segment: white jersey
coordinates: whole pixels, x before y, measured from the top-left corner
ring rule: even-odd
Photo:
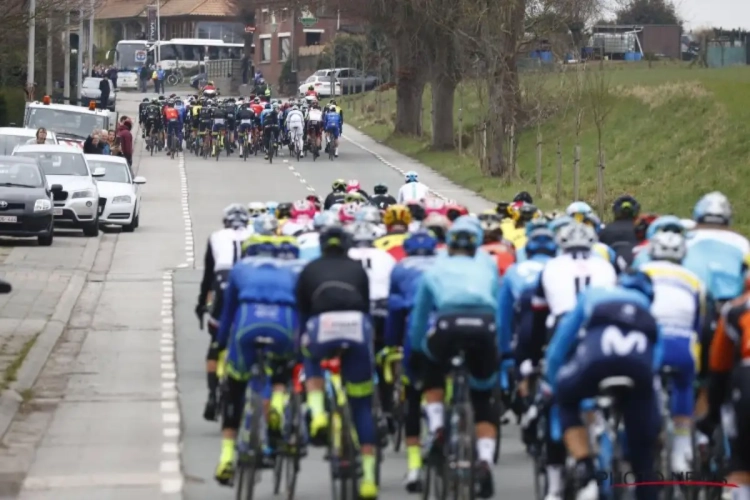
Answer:
[[[311,220],[290,220],[285,222],[281,228],[281,234],[284,236],[294,236],[298,233],[302,231],[307,231],[312,230],[313,225]]]
[[[577,301],[578,294],[591,287],[611,287],[616,285],[617,277],[615,269],[611,263],[592,252],[572,252],[562,254],[549,260],[541,272],[537,288],[532,299],[532,306],[537,307],[548,306],[550,313],[550,320],[547,326],[554,325],[559,317],[575,308]]]
[[[421,229],[423,224],[419,221],[413,221],[409,224],[408,228],[408,232],[415,232]]]
[[[391,273],[396,263],[395,258],[386,251],[378,248],[364,247],[366,248],[351,248],[348,253],[349,257],[362,263],[368,275],[370,290],[370,298],[371,302],[388,299],[390,289],[390,279]]]
[[[215,231],[209,238],[209,243],[214,261],[214,272],[222,271],[231,269],[236,262],[239,261],[242,255],[242,243],[253,234],[252,228],[244,228],[236,229],[228,228]]]
[[[412,202],[420,202],[428,196],[429,192],[429,188],[425,185],[419,182],[411,182],[403,185],[399,190],[397,198],[397,203],[402,204]]]
[[[698,331],[705,302],[705,289],[704,285],[696,274],[680,265],[665,261],[651,261],[641,265],[639,269],[650,276],[654,287],[654,299],[650,310],[661,328],[664,335],[692,338]]]
[[[311,121],[322,122],[322,111],[318,109],[310,109],[308,112],[308,121]]]
[[[381,237],[387,234],[387,229],[385,225],[383,224],[379,224],[375,226],[375,231],[376,239]]]
[[[286,122],[290,127],[293,125],[297,125],[301,127],[303,125],[304,119],[302,112],[298,110],[293,110],[288,113],[286,120]]]

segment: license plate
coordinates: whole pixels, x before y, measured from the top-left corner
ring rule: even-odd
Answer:
[[[17,217],[15,216],[0,216],[0,223],[16,223],[17,221]]]
[[[53,215],[58,216],[62,216],[63,214],[63,208],[61,208],[55,207],[53,210]]]

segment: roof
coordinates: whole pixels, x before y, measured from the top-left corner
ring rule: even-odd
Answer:
[[[96,15],[96,19],[112,19],[131,18],[140,16],[143,13],[150,2],[149,0],[103,0],[103,4],[97,12]]]
[[[214,16],[221,17],[236,16],[236,11],[231,8],[227,0],[205,0],[204,2],[191,12],[191,15],[202,16]]]
[[[160,15],[163,17],[186,16],[204,16],[227,17],[236,17],[236,12],[231,7],[229,0],[168,0],[161,6]]]
[[[83,113],[104,116],[109,116],[109,111],[98,109],[92,110],[82,106],[59,104],[44,104],[38,101],[28,104],[28,108],[46,108],[55,109],[61,111],[68,111],[76,113]]]

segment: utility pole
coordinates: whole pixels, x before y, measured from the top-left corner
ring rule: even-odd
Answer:
[[[78,40],[77,63],[77,75],[76,79],[77,85],[77,103],[81,105],[83,74],[83,56],[84,52],[83,49],[84,21],[85,15],[83,7],[83,2],[79,7],[79,25],[78,30],[79,36]]]
[[[157,63],[161,62],[161,27],[160,10],[160,6],[161,0],[156,0],[156,4],[157,28],[157,48],[156,46]]]
[[[33,88],[35,77],[35,39],[36,17],[36,0],[30,0],[29,5],[29,27],[28,44],[27,67],[27,92],[30,93]]]
[[[89,72],[88,76],[94,76],[94,23],[95,9],[94,0],[90,0],[90,13],[89,20],[88,43],[88,50]]]
[[[66,7],[65,15],[64,38],[63,42],[64,58],[64,88],[63,90],[64,104],[70,104],[70,83],[71,62],[70,27],[71,17],[69,8]]]
[[[46,95],[52,96],[53,92],[53,37],[52,33],[53,29],[53,21],[50,14],[47,18],[47,29],[46,52]]]

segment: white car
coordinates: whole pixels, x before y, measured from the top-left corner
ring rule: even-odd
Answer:
[[[0,155],[11,155],[16,146],[28,144],[35,141],[37,129],[13,127],[0,127]],[[45,144],[59,144],[54,132],[47,131]]]
[[[319,70],[308,78],[305,82],[299,86],[299,94],[303,97],[306,93],[311,85],[320,97],[331,97],[331,77],[330,72],[333,70]],[[340,82],[336,79],[335,84],[335,95],[342,96],[341,86]]]
[[[91,237],[99,236],[99,217],[104,207],[105,199],[100,198],[96,179],[104,176],[106,172],[102,167],[92,171],[81,149],[67,145],[23,145],[16,148],[12,155],[37,159],[50,185],[59,184],[63,190],[54,192],[54,204],[53,211],[55,227],[69,227],[82,229],[84,235]]]
[[[90,167],[96,170],[101,168],[105,170],[105,175],[97,180],[100,197],[106,200],[103,205],[103,210],[99,216],[99,223],[103,225],[107,224],[122,226],[122,230],[126,232],[133,232],[139,225],[139,217],[141,205],[141,185],[146,183],[146,179],[142,177],[133,177],[126,160],[120,157],[92,154],[94,155],[85,155]]]

